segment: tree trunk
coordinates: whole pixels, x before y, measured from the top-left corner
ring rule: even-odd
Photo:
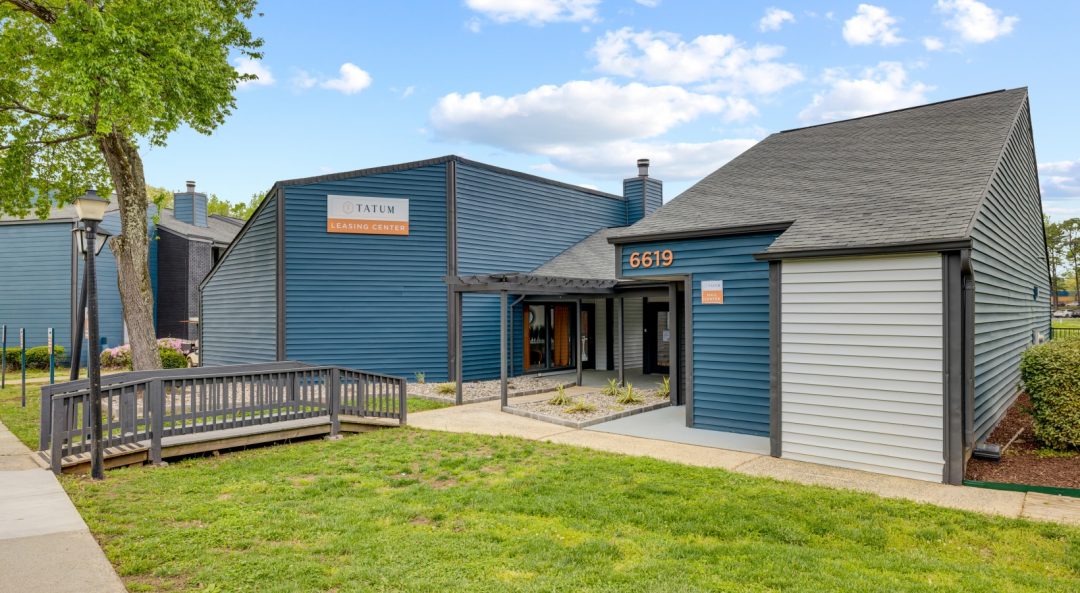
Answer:
[[[142,161],[134,143],[123,134],[115,131],[98,138],[98,145],[110,172],[119,206],[122,235],[112,239],[109,246],[117,261],[119,289],[125,322],[130,341],[134,370],[150,370],[162,368],[153,321],[153,296],[149,270],[148,202]]]

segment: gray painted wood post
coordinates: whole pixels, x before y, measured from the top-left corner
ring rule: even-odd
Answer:
[[[164,428],[164,388],[162,379],[154,379],[147,385],[150,410],[150,462],[155,465],[162,464],[162,448],[161,444]]]
[[[577,298],[576,303],[575,336],[576,379],[576,386],[582,386],[583,365],[582,356],[582,333],[581,322],[582,302],[582,298]]]
[[[67,427],[67,413],[68,403],[73,399],[67,398],[59,402],[55,402],[52,406],[52,425],[50,449],[50,462],[53,473],[59,475],[62,471],[62,444]]]
[[[330,436],[337,436],[340,432],[341,387],[341,370],[338,368],[334,368],[329,371],[327,390],[327,405],[331,423],[330,432]]]
[[[463,305],[463,293],[459,291],[455,291],[454,305],[456,313],[455,318],[455,369],[454,375],[456,384],[455,399],[455,405],[462,405],[463,401],[462,353],[463,319],[462,321]]]
[[[127,435],[135,432],[137,423],[136,418],[136,396],[137,386],[130,388],[123,388],[120,390],[119,407],[121,431],[121,435]]]
[[[507,360],[508,338],[507,334],[508,316],[508,292],[504,290],[500,292],[500,395],[501,407],[504,408],[508,405],[508,381]]]
[[[677,291],[678,284],[672,281],[669,285],[669,303],[668,320],[669,342],[669,380],[670,392],[669,394],[671,405],[677,405],[678,401],[679,360],[678,345],[678,333],[677,310],[678,306]]]
[[[616,354],[615,358],[618,382],[621,386],[625,384],[625,373],[624,336],[623,297],[619,296],[615,298],[615,305],[613,310],[615,319],[614,324],[615,335],[614,338],[614,346],[616,350]]]
[[[43,387],[40,392],[39,433],[39,450],[44,451],[49,447],[52,424],[51,393],[48,389]]]
[[[407,390],[407,380],[401,378],[397,383],[399,403],[399,425],[403,426],[407,424],[407,405],[408,401]]]

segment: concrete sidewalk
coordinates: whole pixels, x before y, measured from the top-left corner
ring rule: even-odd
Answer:
[[[127,591],[63,489],[53,474],[38,467],[30,457],[30,451],[0,422],[0,576],[0,593],[66,593],[70,592],[121,593]]]
[[[1031,493],[1011,492],[942,484],[775,458],[765,455],[582,429],[575,429],[501,412],[498,400],[409,414],[408,424],[416,428],[454,432],[509,436],[578,446],[610,452],[647,457],[690,465],[721,468],[739,473],[800,483],[867,492],[889,498],[898,498],[945,507],[1008,517],[1018,517],[1069,524],[1080,525],[1080,499]],[[575,387],[566,391],[573,394]]]

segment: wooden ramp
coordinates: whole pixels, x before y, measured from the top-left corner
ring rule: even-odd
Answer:
[[[327,416],[275,422],[271,424],[254,425],[167,437],[162,438],[162,458],[166,459],[288,441],[330,435],[332,430],[331,420]],[[106,470],[150,462],[150,444],[147,440],[105,448],[104,454]],[[360,433],[401,426],[397,420],[343,415],[339,419],[341,433]],[[90,452],[61,457],[61,468],[63,473],[78,474],[90,473]],[[39,451],[34,456],[35,461],[45,469],[52,468],[50,453],[46,451]]]

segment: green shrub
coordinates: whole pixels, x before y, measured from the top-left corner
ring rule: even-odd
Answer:
[[[559,385],[556,389],[556,395],[549,400],[549,404],[557,406],[563,406],[571,403],[571,398],[566,394],[564,385]]]
[[[49,367],[49,352],[47,346],[38,346],[26,349],[26,364],[28,370],[47,370]],[[8,372],[21,370],[21,351],[17,348],[11,349],[10,344],[6,354],[6,365]],[[62,360],[67,360],[64,358],[65,348],[56,344],[55,349],[55,362],[58,367]]]
[[[457,388],[455,383],[449,382],[447,383],[441,383],[437,385],[436,390],[437,393],[445,395],[456,395]]]
[[[414,374],[417,385],[418,384],[425,384],[426,378],[426,374],[423,372],[417,372]]]
[[[100,353],[100,361],[102,368],[114,370],[131,370],[132,364],[131,350],[129,345],[123,345],[105,349]]]
[[[176,350],[165,347],[160,347],[159,350],[163,368],[168,369],[188,368],[189,362],[186,356]]]
[[[1035,436],[1041,444],[1052,449],[1063,450],[1080,447],[1080,341],[1053,341],[1031,348],[1023,354],[1020,366],[1023,383],[1031,399],[1031,404]]]

